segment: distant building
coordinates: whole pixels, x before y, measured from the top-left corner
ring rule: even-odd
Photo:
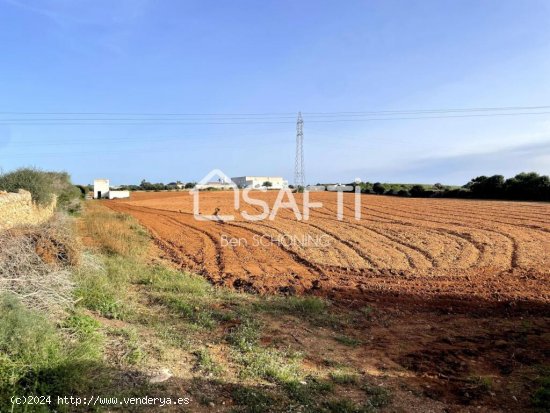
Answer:
[[[232,189],[235,187],[230,183],[215,181],[210,181],[212,182],[200,183],[199,183],[195,185],[195,189],[196,189],[200,190],[209,188],[218,189]]]
[[[95,180],[94,181],[94,193],[93,197],[94,199],[98,199],[107,198],[110,188],[108,179],[97,179]]]
[[[183,189],[185,186],[186,185],[179,181],[175,182],[168,183],[167,186],[176,187],[178,189]]]
[[[129,191],[125,191],[113,190],[110,189],[110,184],[108,179],[94,179],[94,184],[93,199],[106,199],[127,198],[131,197]]]
[[[108,194],[108,199],[114,199],[125,198],[129,198],[130,196],[130,192],[128,191],[116,191],[110,190]]]
[[[268,188],[277,189],[282,189],[288,187],[288,182],[283,177],[263,176],[245,176],[241,177],[234,177],[230,179],[240,188],[250,188],[259,189],[265,187],[264,184],[269,181],[272,185]]]

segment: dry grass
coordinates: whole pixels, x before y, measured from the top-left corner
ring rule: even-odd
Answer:
[[[135,256],[139,254],[147,247],[143,236],[139,233],[143,231],[134,219],[128,215],[119,213],[114,213],[93,201],[91,201],[86,204],[86,212],[83,216],[83,224],[85,233],[93,240],[95,245],[103,252],[110,255]]]

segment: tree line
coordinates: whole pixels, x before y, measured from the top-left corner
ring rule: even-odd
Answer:
[[[139,185],[129,184],[121,185],[116,188],[120,190],[137,191],[157,191],[170,190],[187,189],[191,189],[195,187],[196,183],[192,182],[183,183],[179,181],[166,184],[162,183],[152,183],[144,179],[143,179]],[[93,185],[89,185],[89,190],[92,191],[93,189]]]
[[[474,178],[461,187],[453,186],[446,186],[439,183],[431,185],[407,184],[390,184],[377,182],[373,183],[368,182],[360,183],[362,192],[383,195],[390,195],[408,197],[435,197],[458,198],[515,200],[544,201],[550,201],[550,178],[546,175],[540,175],[535,172],[522,172],[513,177],[506,179],[501,175],[486,176],[482,175]]]

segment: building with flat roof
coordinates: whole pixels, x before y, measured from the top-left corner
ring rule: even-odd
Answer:
[[[107,179],[95,179],[94,182],[93,199],[104,199],[127,198],[131,197],[129,191],[111,190],[110,185],[110,181]]]
[[[282,189],[288,187],[288,182],[283,177],[271,176],[244,176],[240,177],[234,177],[230,179],[240,188],[251,188],[258,189],[263,188]],[[265,183],[270,181],[271,185],[266,186]]]
[[[211,182],[199,183],[195,185],[195,189],[203,190],[206,189],[210,188],[215,189],[232,189],[235,187],[230,183],[215,181],[209,181]]]

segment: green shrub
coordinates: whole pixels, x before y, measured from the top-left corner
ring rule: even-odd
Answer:
[[[541,409],[544,411],[550,411],[550,376],[540,378],[538,381],[539,387],[535,392],[532,397],[532,402],[534,407]]]
[[[0,189],[9,192],[16,192],[20,189],[28,190],[31,193],[33,201],[43,206],[50,204],[54,195],[54,185],[52,179],[45,173],[37,169],[31,168],[21,168],[12,172],[0,175]]]
[[[0,175],[0,190],[4,190],[10,192],[16,192],[20,189],[28,190],[31,193],[33,201],[42,206],[50,204],[55,196],[57,197],[57,206],[61,209],[70,209],[74,211],[78,209],[79,199],[81,195],[81,190],[72,184],[69,175],[65,172],[46,172],[32,168],[21,168],[11,172]]]
[[[54,194],[57,196],[57,206],[61,209],[75,209],[80,202],[81,193],[80,189],[72,184],[70,176],[67,172],[45,172],[51,181]]]

